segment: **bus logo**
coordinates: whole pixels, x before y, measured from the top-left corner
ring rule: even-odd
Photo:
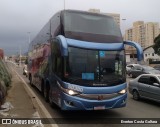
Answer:
[[[103,100],[104,99],[103,95],[98,95],[98,100]]]

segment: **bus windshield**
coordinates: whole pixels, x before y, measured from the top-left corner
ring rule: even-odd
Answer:
[[[65,70],[68,76],[65,78],[68,82],[79,85],[88,86],[105,86],[118,85],[125,82],[124,54],[124,50],[120,51],[104,51],[92,50],[69,47],[69,56],[67,57],[66,64],[66,70]]]
[[[64,11],[64,17],[63,21],[64,27],[64,32],[66,37],[69,38],[80,40],[90,41],[102,43],[108,42],[117,43],[122,43],[122,36],[120,30],[118,26],[112,17],[105,15],[96,14],[79,12],[66,11],[65,13]]]

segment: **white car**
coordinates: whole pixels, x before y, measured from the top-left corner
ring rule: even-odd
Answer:
[[[128,72],[136,65],[140,65],[138,64],[128,64],[126,67],[126,71],[128,75]]]

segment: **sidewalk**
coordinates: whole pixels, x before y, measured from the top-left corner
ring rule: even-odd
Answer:
[[[13,70],[14,69],[11,69],[12,77],[12,82],[10,88],[9,88],[7,96],[4,104],[0,107],[4,108],[0,110],[0,118],[38,118],[40,117],[39,114],[36,109],[33,103],[33,100],[31,100],[35,98],[31,98],[28,94],[21,79],[18,76]],[[40,127],[42,126],[28,125],[0,125],[0,127],[15,127],[19,126],[36,127]]]

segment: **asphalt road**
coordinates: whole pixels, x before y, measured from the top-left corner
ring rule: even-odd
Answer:
[[[52,107],[47,103],[46,103],[44,99],[41,95],[39,91],[34,87],[29,87],[35,92],[37,96],[42,102],[53,118],[62,118],[68,122],[72,122],[72,119],[66,119],[69,118],[80,118],[77,122],[79,124],[58,124],[59,127],[71,127],[76,125],[78,127],[78,126],[82,127],[85,126],[90,127],[88,126],[95,127],[120,127],[118,126],[127,127],[134,127],[138,126],[151,127],[159,127],[160,125],[154,124],[118,124],[120,125],[114,124],[113,125],[107,124],[102,124],[98,123],[92,124],[86,124],[88,119],[93,117],[94,123],[96,119],[103,118],[119,118],[123,120],[123,118],[160,118],[160,103],[155,102],[147,100],[143,100],[137,101],[133,100],[131,95],[129,93],[128,96],[127,106],[123,108],[115,109],[111,109],[104,111],[74,111],[68,112],[60,111],[60,109],[56,107]],[[23,75],[22,74],[22,68],[16,67],[17,66],[12,66],[23,78],[28,84],[29,86],[29,80]],[[127,81],[131,80],[129,79],[131,78],[127,78]],[[81,117],[83,119],[81,122]],[[84,120],[85,118],[85,122]]]

